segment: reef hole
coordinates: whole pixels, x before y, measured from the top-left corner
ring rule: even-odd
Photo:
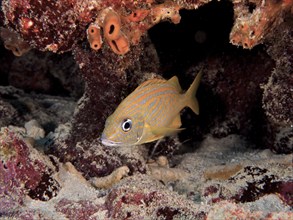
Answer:
[[[176,25],[166,22],[159,23],[149,30],[149,35],[157,51],[160,62],[159,74],[168,79],[175,75],[178,76],[180,84],[184,90],[187,90],[200,68],[203,68],[204,74],[197,95],[200,107],[200,116],[195,116],[193,112],[187,108],[181,113],[182,127],[187,128],[179,134],[180,142],[191,147],[187,147],[186,150],[194,149],[197,145],[198,141],[202,140],[203,136],[209,133],[218,138],[222,138],[232,134],[240,134],[252,142],[261,146],[268,131],[266,119],[262,106],[261,98],[263,93],[259,85],[266,83],[275,63],[268,55],[263,45],[259,45],[250,50],[245,49],[231,45],[229,37],[234,21],[234,17],[233,4],[229,1],[213,1],[195,10],[180,10],[181,19],[180,23]],[[253,5],[248,5],[253,12]],[[250,90],[246,89],[249,84]],[[234,102],[236,96],[238,101]]]
[[[180,10],[181,20],[179,24],[175,25],[169,22],[163,22],[156,25],[148,31],[149,35],[157,51],[160,62],[160,73],[164,78],[168,79],[175,75],[179,78],[180,84],[184,90],[188,89],[189,85],[196,73],[192,76],[186,74],[187,70],[205,60],[209,57],[216,56],[224,51],[232,51],[230,50],[238,49],[229,43],[229,36],[234,20],[233,4],[229,1],[213,1],[195,10]],[[209,112],[210,115],[220,114],[217,107],[220,106],[219,99],[210,90],[200,87],[197,95],[200,105],[201,113],[200,117],[196,117],[192,111],[187,108],[182,113],[182,127],[187,128],[179,134],[180,142],[193,145],[193,140],[200,140],[204,133],[208,133],[207,126],[203,129],[202,125],[207,122],[205,117],[202,112]],[[210,108],[202,105],[201,96],[203,93],[214,103],[214,107]],[[200,125],[196,128],[189,128],[194,125]]]
[[[154,44],[160,59],[162,74],[163,72],[164,77],[169,78],[175,74],[183,73],[193,64],[202,60],[207,56],[233,46],[229,44],[229,36],[233,23],[233,4],[229,1],[213,1],[195,10],[180,10],[181,20],[179,24],[175,25],[169,22],[163,22],[156,25],[149,30],[149,36]]]

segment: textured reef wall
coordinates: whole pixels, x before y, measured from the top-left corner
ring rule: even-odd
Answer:
[[[0,218],[33,219],[138,219],[142,218],[157,219],[228,219],[235,215],[241,218],[292,219],[293,194],[292,190],[293,110],[293,28],[293,0],[244,1],[140,0],[136,1],[72,0],[41,1],[35,0],[2,0],[0,14],[0,36],[2,40],[0,47],[0,128]],[[183,88],[188,88],[194,77],[202,68],[203,78],[197,95],[200,103],[200,116],[195,116],[187,109],[182,112],[182,121],[185,128],[177,137],[170,137],[163,141],[151,156],[153,144],[128,148],[111,148],[102,146],[99,140],[106,119],[120,102],[138,85],[147,79],[177,75]]]

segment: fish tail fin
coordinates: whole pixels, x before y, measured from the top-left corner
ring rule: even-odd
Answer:
[[[202,74],[202,70],[200,70],[200,71],[197,75],[193,82],[185,94],[186,100],[186,106],[187,106],[192,109],[193,112],[198,115],[199,113],[199,105],[196,97],[195,96],[200,83],[201,78]]]

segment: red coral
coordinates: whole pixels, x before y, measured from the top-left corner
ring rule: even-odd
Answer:
[[[282,200],[290,206],[292,207],[293,205],[293,181],[287,181],[289,182],[282,181],[284,182],[279,182],[276,189],[276,193],[280,196]]]
[[[32,153],[26,143],[10,131],[6,130],[1,134],[0,139],[1,144],[0,147],[0,155],[1,159],[0,164],[0,201],[1,211],[4,212],[12,211],[12,210],[20,205],[24,199],[25,195],[30,194],[34,198],[38,198],[42,200],[48,200],[52,197],[54,193],[51,194],[51,197],[47,194],[45,190],[41,192],[45,195],[41,194],[38,196],[34,196],[38,191],[39,185],[42,181],[44,175],[49,175],[51,172],[45,164],[37,158],[33,158],[29,155]],[[58,187],[56,181],[51,182],[46,184],[46,189],[49,190],[48,186],[52,185],[52,192],[57,191]]]
[[[27,189],[34,189],[38,183],[41,179],[41,175],[45,170],[44,164],[37,160],[33,160],[29,159],[29,150],[26,144],[20,139],[11,132],[7,131],[7,136],[2,139],[1,142],[2,147],[1,148],[2,154],[3,154],[1,166],[3,177],[2,175],[3,181],[9,184],[9,180],[15,178],[20,182],[11,181],[18,186],[23,183]]]
[[[6,20],[6,25],[12,28],[20,34],[22,38],[32,46],[41,50],[50,50],[56,52],[62,52],[70,50],[74,44],[84,36],[85,27],[89,21],[87,16],[85,14],[90,13],[89,5],[83,4],[79,0],[69,1],[46,1],[28,0],[24,1],[4,0],[3,3],[3,9]],[[78,16],[82,10],[83,12],[83,16]]]

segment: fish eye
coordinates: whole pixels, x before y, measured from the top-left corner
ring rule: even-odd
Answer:
[[[127,132],[131,129],[132,125],[132,121],[129,119],[125,119],[122,124],[121,126],[123,131],[126,132]]]

